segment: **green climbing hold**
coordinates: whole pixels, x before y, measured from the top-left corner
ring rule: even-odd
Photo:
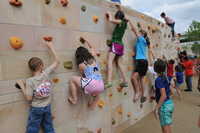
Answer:
[[[158,47],[158,44],[156,44],[156,47]]]
[[[81,43],[83,43],[84,45],[85,41],[85,40],[80,37],[80,39],[79,39]]]
[[[124,95],[127,95],[127,92],[124,92]]]
[[[112,42],[112,41],[108,39],[106,42],[109,48],[110,46],[111,48]]]
[[[50,3],[50,0],[45,0],[45,3],[48,4]]]
[[[166,34],[164,34],[164,37],[166,37]]]
[[[115,124],[115,120],[112,120],[111,124],[112,123],[113,126]]]
[[[86,6],[82,5],[81,8],[81,9],[84,13],[86,10]]]
[[[168,35],[168,38],[170,38],[170,35]]]
[[[158,20],[158,25],[160,25],[160,22]]]
[[[143,106],[142,102],[140,105],[140,108],[144,107]]]
[[[155,33],[157,31],[154,29],[152,29],[152,33]]]
[[[72,69],[73,66],[72,61],[67,61],[63,62],[63,64],[64,68],[71,69]]]
[[[137,24],[138,27],[140,27],[139,21]]]

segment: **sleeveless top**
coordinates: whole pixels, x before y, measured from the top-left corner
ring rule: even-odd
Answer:
[[[124,21],[122,19],[121,22],[121,26],[120,28],[118,24],[117,24],[114,31],[112,41],[113,42],[123,45],[124,45],[122,41],[122,39],[124,35],[126,29],[126,25]]]
[[[95,67],[88,66],[85,62],[83,62],[87,67],[85,71],[84,70],[85,77],[89,79],[93,79],[98,81],[102,81],[102,79],[100,71],[99,65],[96,61],[95,59],[94,59],[96,63]],[[98,74],[95,73],[95,70],[99,71],[98,72]]]

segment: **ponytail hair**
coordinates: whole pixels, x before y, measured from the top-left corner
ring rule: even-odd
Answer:
[[[119,18],[121,20],[125,22],[125,26],[127,30],[127,22],[126,22],[124,13],[121,11],[117,11],[115,15],[115,19]]]
[[[147,32],[144,30],[140,30],[139,32],[144,35],[144,37],[148,46],[149,48],[150,46],[150,40],[148,36],[147,37]]]
[[[165,74],[164,73],[166,69],[166,63],[162,60],[157,60],[154,64],[154,68],[155,72],[156,72],[160,74],[159,77],[161,77],[164,82],[167,82],[167,78]]]

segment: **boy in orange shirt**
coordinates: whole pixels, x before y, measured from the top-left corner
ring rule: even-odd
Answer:
[[[187,56],[184,58],[185,62],[186,63],[177,62],[181,64],[185,67],[185,69],[186,79],[185,79],[188,89],[185,89],[186,92],[192,92],[192,82],[191,78],[193,75],[193,62],[190,60],[189,59]]]

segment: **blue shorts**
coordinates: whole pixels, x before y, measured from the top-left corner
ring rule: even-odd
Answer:
[[[27,130],[26,128],[26,133],[38,133],[40,128],[40,126],[41,124],[43,128],[43,132],[46,133],[55,133],[53,126],[52,120],[51,107],[49,104],[48,106],[44,107],[35,107],[31,106],[30,109],[30,114],[28,119]]]
[[[181,87],[182,83],[181,84],[177,83],[177,87]]]
[[[160,106],[159,111],[159,117],[162,128],[163,127],[167,124],[172,124],[172,116],[174,108],[174,105],[172,100],[171,99],[167,101],[166,101]]]

